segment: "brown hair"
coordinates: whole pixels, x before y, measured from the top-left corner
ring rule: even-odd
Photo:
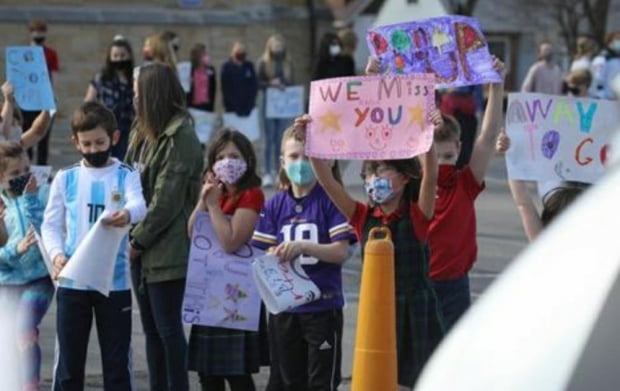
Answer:
[[[344,49],[352,54],[357,46],[358,40],[357,34],[350,28],[346,28],[341,30],[337,34],[341,42]]]
[[[46,32],[47,30],[47,25],[45,21],[41,19],[34,19],[36,20],[31,20],[29,24],[29,29],[32,33],[33,31]]]
[[[443,125],[435,131],[434,136],[434,142],[456,141],[460,141],[460,137],[461,131],[460,126],[458,122],[453,116],[442,114],[443,121]]]
[[[569,73],[566,78],[566,82],[571,84],[578,85],[584,85],[589,88],[591,84],[592,80],[592,75],[590,71],[586,69],[579,69],[581,70],[576,70]]]
[[[294,126],[290,126],[290,127],[286,129],[282,136],[281,149],[281,156],[284,152],[285,143],[290,139],[294,139],[303,143],[306,141],[302,139]],[[290,188],[291,184],[290,180],[287,175],[285,168],[281,165],[278,175],[278,181],[277,188],[281,190]],[[332,167],[332,174],[336,181],[342,184],[342,180],[338,162],[337,159]]]
[[[206,47],[204,44],[200,43],[195,43],[190,52],[190,60],[192,68],[197,68],[201,66],[202,62],[202,57],[206,52]]]
[[[90,131],[98,127],[102,127],[111,138],[113,134],[118,128],[116,119],[113,113],[103,105],[97,102],[86,102],[74,111],[71,123],[72,134],[75,136],[80,132]]]
[[[553,189],[543,197],[543,210],[541,216],[542,225],[545,227],[550,224],[553,220],[571,204],[583,193],[585,188],[582,186],[569,185]]]
[[[576,49],[575,58],[588,57],[592,56],[596,53],[597,49],[597,44],[595,40],[588,36],[581,36],[577,38],[576,45]]]
[[[367,176],[377,172],[380,166],[384,166],[392,169],[408,178],[409,180],[405,186],[403,193],[403,199],[410,201],[417,202],[419,195],[421,180],[421,165],[417,157],[407,159],[385,160],[368,160],[363,162],[361,170],[361,178],[365,181]]]
[[[8,164],[7,160],[19,158],[25,156],[25,151],[22,146],[19,142],[4,142],[0,144],[0,172],[3,176]]]
[[[260,186],[261,184],[261,178],[256,174],[257,164],[256,155],[251,142],[244,134],[232,128],[225,127],[216,134],[210,143],[207,150],[207,170],[211,170],[216,161],[217,154],[231,142],[238,148],[247,164],[247,169],[243,176],[239,179],[235,185],[237,193],[239,193],[250,188]]]
[[[141,68],[138,78],[138,98],[136,114],[136,121],[139,134],[136,141],[140,142],[146,138],[153,140],[157,139],[175,115],[187,114],[185,106],[185,93],[174,70],[167,65],[160,63],[152,63]]]

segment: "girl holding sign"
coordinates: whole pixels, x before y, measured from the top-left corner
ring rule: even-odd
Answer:
[[[234,253],[249,241],[264,203],[264,196],[260,187],[261,182],[256,172],[256,157],[251,142],[241,132],[225,127],[210,144],[207,152],[208,164],[206,179],[199,199],[189,221],[189,235],[191,236],[197,213],[204,211],[209,212],[217,238],[227,253]],[[233,391],[251,391],[255,389],[251,374],[258,372],[261,361],[259,333],[247,331],[197,325],[193,325],[190,333],[188,369],[198,372],[203,391],[225,391],[225,380]]]
[[[311,157],[312,166],[318,179],[331,199],[348,220],[355,230],[363,248],[371,228],[387,225],[391,230],[395,253],[396,313],[398,374],[398,382],[401,388],[406,390],[412,388],[423,366],[444,334],[443,324],[437,299],[429,278],[428,235],[430,221],[433,216],[437,182],[437,158],[435,150],[433,146],[429,151],[421,157],[422,169],[418,158],[376,161],[365,161],[361,170],[369,200],[368,205],[354,200],[334,177],[325,161]],[[300,135],[305,135],[306,124],[312,120],[308,115],[296,119],[295,126]],[[440,112],[435,110],[431,117],[436,129],[442,126],[443,122]]]
[[[271,372],[267,390],[272,391],[320,390],[337,389],[340,382],[341,344],[344,299],[342,288],[341,264],[349,257],[349,246],[355,239],[345,218],[327,196],[324,189],[318,184],[304,150],[304,140],[295,136],[295,128],[289,128],[283,135],[281,150],[280,191],[265,205],[253,236],[253,245],[279,257],[282,262],[288,262],[298,258],[305,272],[318,287],[322,293],[319,299],[290,310],[269,317],[269,335],[271,352]],[[328,170],[332,176],[338,170],[335,163]]]

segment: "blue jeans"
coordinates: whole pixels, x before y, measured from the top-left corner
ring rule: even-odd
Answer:
[[[443,317],[446,334],[450,329],[466,311],[471,306],[471,299],[468,274],[452,280],[436,281],[432,283],[438,299]]]
[[[103,367],[104,391],[132,391],[132,375],[130,342],[131,338],[131,290],[112,291],[108,298],[95,291],[79,290],[64,288],[58,288],[57,293],[57,358],[53,386],[53,391],[82,391],[84,387],[84,375],[88,344],[94,311]]]
[[[154,283],[148,283],[142,279],[141,263],[138,259],[132,262],[132,279],[136,296],[140,310],[142,325],[146,341],[146,354],[149,371],[150,391],[187,391],[189,387],[187,363],[187,346],[181,316],[185,284],[185,279],[179,279]]]
[[[271,174],[275,175],[278,167],[279,167],[279,162],[282,138],[284,132],[291,121],[290,119],[268,119],[266,118],[264,123],[265,135],[264,146],[265,144],[264,162],[265,174]]]

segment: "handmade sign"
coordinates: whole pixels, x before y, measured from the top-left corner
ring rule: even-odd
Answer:
[[[225,112],[222,114],[222,118],[224,126],[233,128],[239,131],[248,137],[249,140],[253,142],[259,139],[260,135],[260,129],[258,111],[255,107],[248,116],[244,117],[240,116],[233,112]]]
[[[206,144],[209,140],[211,136],[218,116],[214,113],[196,109],[192,108],[188,108],[188,111],[194,120],[194,126],[196,134],[201,144]]]
[[[176,65],[178,77],[183,89],[186,93],[190,92],[191,86],[191,63],[187,61],[183,62],[178,62]]]
[[[451,15],[424,20],[377,27],[368,31],[367,41],[371,54],[379,58],[384,70],[395,74],[432,73],[436,76],[437,88],[444,88],[495,82],[501,82],[501,76],[493,67],[486,40],[482,33],[478,22],[475,18]]]
[[[260,297],[252,277],[252,268],[251,264],[254,257],[263,253],[247,244],[234,254],[229,254],[224,251],[216,236],[208,213],[199,211],[194,225],[189,258],[185,292],[182,310],[183,322],[190,324],[194,324],[244,330],[257,331],[260,317]]]
[[[506,131],[511,140],[511,145],[506,155],[508,176],[512,179],[547,181],[546,180],[594,182],[603,174],[611,138],[620,123],[620,114],[614,101],[599,100],[530,93],[514,93],[509,95],[506,117]]]
[[[255,259],[252,268],[255,283],[268,311],[274,314],[289,310],[318,299],[322,296],[319,289],[304,271],[299,258],[289,262],[281,263],[276,255],[265,255]]]
[[[367,76],[325,79],[311,83],[309,112],[314,120],[308,124],[306,146],[306,153],[310,156],[328,159],[347,159],[370,160],[410,158],[428,151],[433,141],[433,127],[428,115],[435,108],[434,77],[429,74],[396,76]]]
[[[40,110],[51,110],[56,109],[54,99],[53,92],[42,47],[38,46],[14,46],[6,48],[6,70],[7,80],[13,84],[14,88],[14,95],[18,105],[23,110],[35,111]]]
[[[43,185],[51,183],[51,176],[52,166],[46,165],[30,165],[30,171],[37,181],[38,185]]]
[[[80,242],[77,248],[59,275],[59,280],[69,280],[74,282],[79,285],[88,287],[99,292],[105,296],[108,296],[112,286],[115,266],[122,239],[125,238],[130,228],[130,224],[122,228],[107,226],[102,223],[103,219],[110,216],[113,212],[105,210],[97,221],[90,229],[86,235]],[[106,248],[106,252],[101,250]]]
[[[293,118],[304,113],[304,90],[303,86],[291,86],[284,89],[274,88],[267,88],[266,93],[266,110],[265,114],[266,118],[281,118],[288,119]]]

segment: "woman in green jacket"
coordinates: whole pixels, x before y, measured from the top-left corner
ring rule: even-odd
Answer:
[[[146,218],[132,229],[130,256],[132,260],[132,277],[146,340],[146,353],[149,370],[150,387],[151,391],[188,391],[186,356],[187,345],[182,324],[181,313],[190,241],[186,229],[189,217],[199,195],[203,158],[199,141],[196,137],[192,121],[185,108],[185,95],[174,70],[165,64],[154,63],[141,68],[135,91],[136,122],[132,131],[129,149],[125,161],[140,171],[143,190],[148,209]]]

